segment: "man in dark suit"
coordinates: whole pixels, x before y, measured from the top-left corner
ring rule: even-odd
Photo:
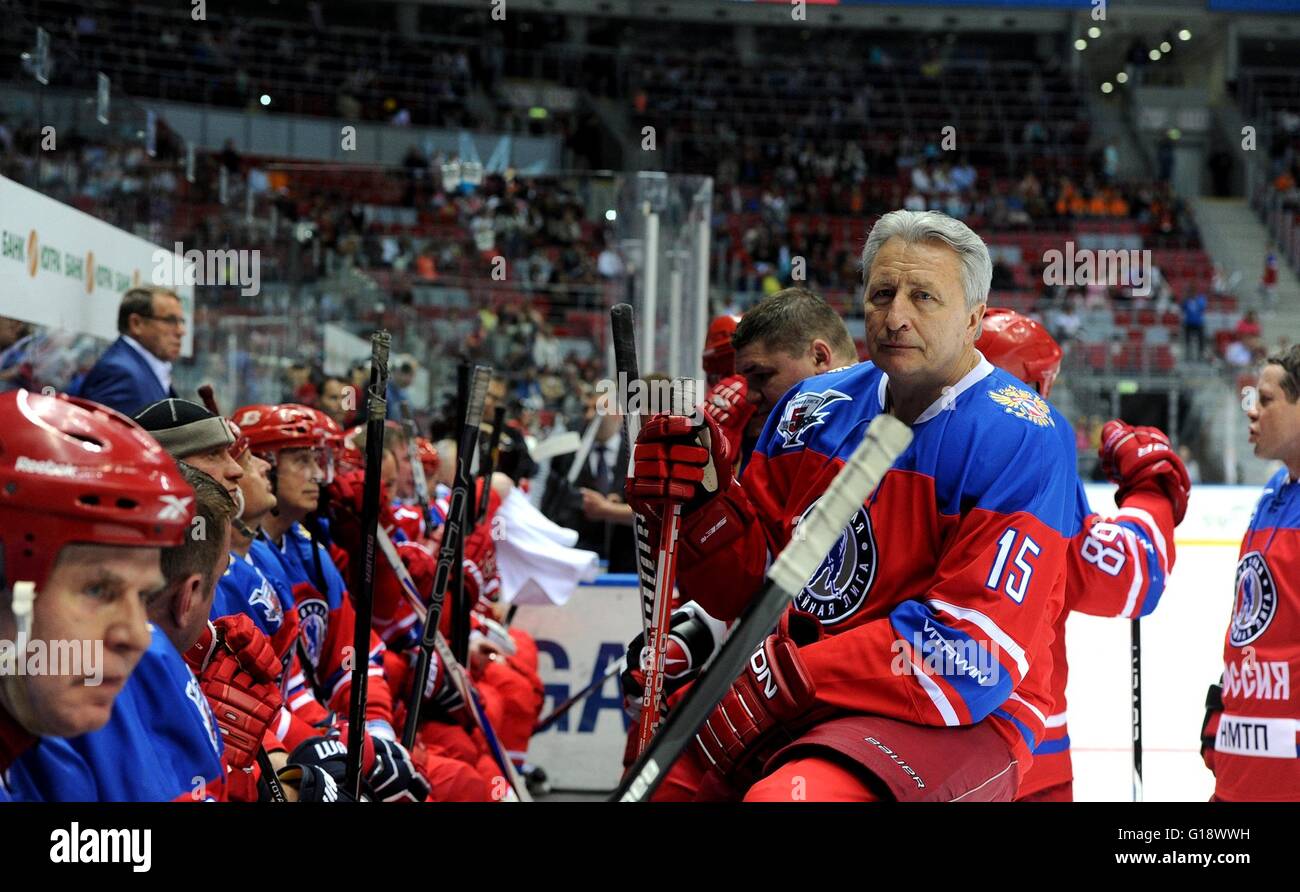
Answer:
[[[136,287],[124,294],[119,310],[118,323],[119,338],[107,349],[87,374],[75,394],[102,404],[130,416],[158,401],[177,396],[171,385],[172,364],[180,355],[185,323],[181,302],[173,291],[160,287]]]
[[[602,415],[589,455],[571,487],[566,479],[575,455],[557,457],[552,463],[548,489],[543,500],[543,506],[550,519],[579,533],[578,547],[595,551],[608,560],[608,571],[614,573],[635,572],[635,548],[631,508],[622,500],[627,467],[627,453],[622,450],[622,415]]]

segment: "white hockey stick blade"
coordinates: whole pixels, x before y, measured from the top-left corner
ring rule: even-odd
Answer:
[[[802,589],[843,531],[896,459],[909,445],[913,436],[910,428],[892,416],[880,414],[871,422],[862,441],[806,517],[795,529],[792,538],[769,570],[768,577],[792,595]]]
[[[533,458],[538,461],[578,451],[582,443],[582,439],[576,431],[567,431],[552,436],[540,442],[530,451]]]

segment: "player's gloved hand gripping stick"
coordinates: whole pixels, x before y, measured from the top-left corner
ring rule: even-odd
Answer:
[[[733,684],[756,649],[761,646],[793,598],[820,564],[852,517],[859,510],[896,459],[912,441],[911,429],[891,416],[881,414],[872,421],[863,440],[816,503],[767,573],[767,583],[749,604],[711,664],[669,716],[647,749],[641,754],[611,797],[612,801],[647,801],[676,759]]]

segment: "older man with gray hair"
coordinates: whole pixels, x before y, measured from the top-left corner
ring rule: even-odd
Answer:
[[[887,473],[696,736],[695,744],[669,771],[656,796],[662,799],[744,799],[748,801],[1011,800],[1050,715],[1051,625],[1062,606],[1068,541],[1078,528],[1074,436],[1064,417],[1015,378],[991,365],[976,348],[993,268],[984,242],[963,223],[934,211],[886,213],[874,226],[863,250],[867,346],[873,360],[799,381],[774,407],[741,480],[731,478],[726,448],[712,421],[661,415],[648,420],[637,440],[628,500],[656,526],[671,506],[682,506],[678,588],[719,620],[737,618],[761,587],[764,572],[814,502],[822,496],[876,414],[890,413],[913,428],[914,441]],[[688,662],[702,663],[708,654],[691,652]]]

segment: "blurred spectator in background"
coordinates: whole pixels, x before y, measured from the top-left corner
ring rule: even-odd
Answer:
[[[399,356],[388,383],[387,400],[387,418],[391,420],[400,420],[404,418],[403,405],[410,401],[409,389],[414,381],[417,367],[415,361],[410,356]]]
[[[340,425],[346,428],[352,425],[357,405],[355,390],[339,376],[327,375],[322,380],[315,406]]]
[[[0,316],[0,392],[31,386],[31,363],[28,350],[32,340],[32,326],[22,321]]]
[[[1189,361],[1200,361],[1204,350],[1205,338],[1205,315],[1208,302],[1206,295],[1201,291],[1184,299],[1182,306],[1182,320],[1184,336],[1184,360]]]

